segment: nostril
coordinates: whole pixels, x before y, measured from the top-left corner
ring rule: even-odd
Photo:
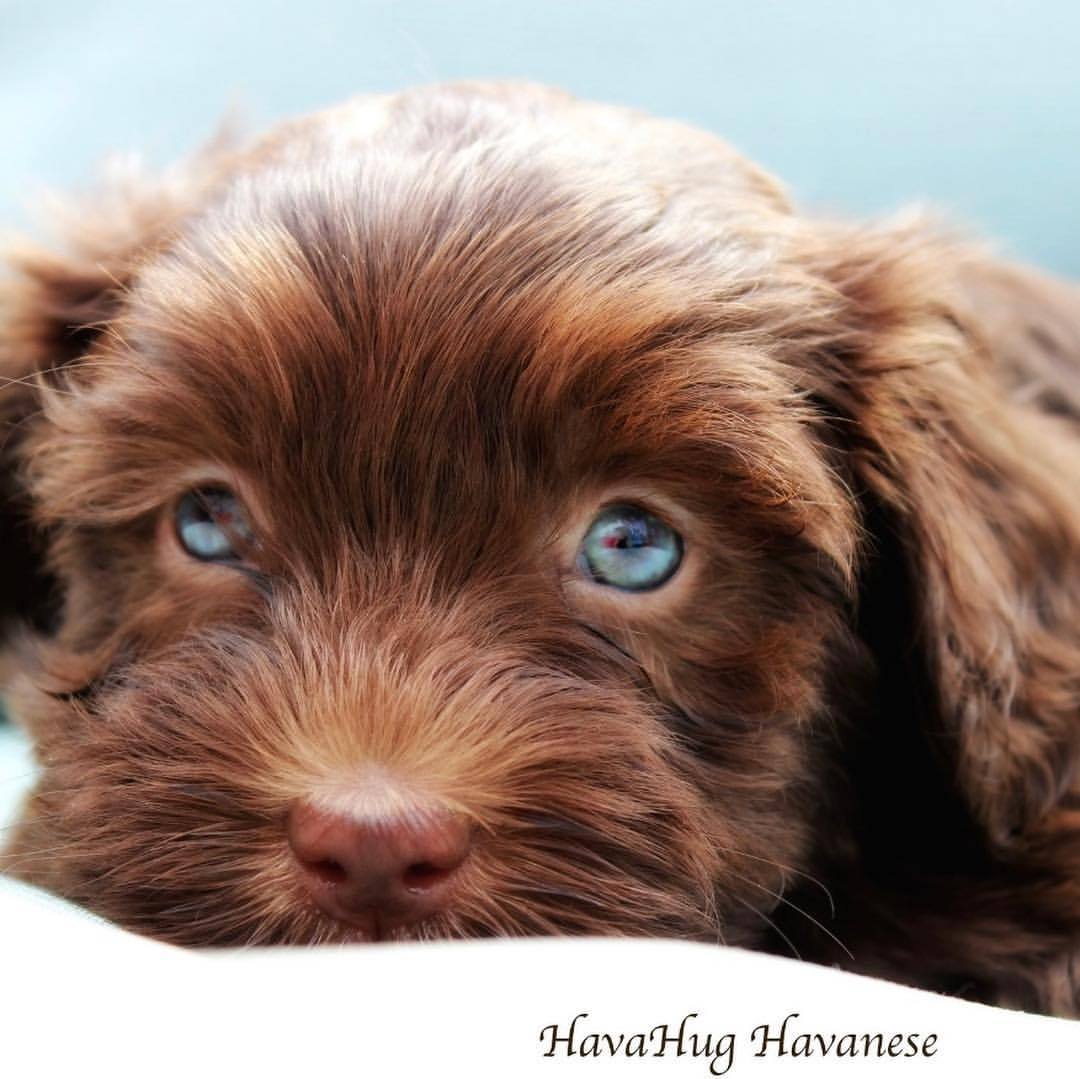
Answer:
[[[453,869],[440,867],[430,862],[420,862],[408,866],[403,873],[402,880],[406,889],[411,892],[417,892],[428,891],[440,884],[452,875]]]
[[[304,868],[313,876],[325,884],[341,884],[347,880],[348,874],[345,868],[338,862],[332,859],[327,858],[319,860],[302,861]]]
[[[414,800],[398,812],[366,815],[350,804],[347,812],[336,812],[302,799],[290,807],[286,820],[287,842],[307,898],[330,917],[376,935],[384,929],[413,925],[447,908],[456,900],[459,871],[469,858],[472,832],[467,821],[437,804]]]

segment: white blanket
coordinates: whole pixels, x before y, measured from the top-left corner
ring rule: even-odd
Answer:
[[[0,828],[5,827],[13,817],[23,794],[32,782],[34,772],[28,746],[17,730],[7,724],[0,722]]]

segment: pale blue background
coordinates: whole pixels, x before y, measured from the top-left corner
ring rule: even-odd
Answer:
[[[712,127],[785,178],[803,204],[854,215],[881,211],[918,199],[939,205],[1021,257],[1080,277],[1075,205],[1080,189],[1080,4],[1072,0],[669,0],[657,3],[628,0],[338,0],[229,0],[152,3],[135,0],[0,0],[0,229],[25,222],[23,203],[42,185],[85,185],[104,150],[139,147],[160,163],[187,151],[208,134],[227,105],[238,105],[252,126],[331,102],[356,92],[459,77],[524,77],[561,84],[581,94],[631,104]]]

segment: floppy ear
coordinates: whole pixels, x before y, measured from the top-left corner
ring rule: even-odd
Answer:
[[[63,242],[55,252],[31,244],[13,245],[0,253],[0,589],[0,636],[15,618],[48,623],[56,598],[42,559],[45,538],[34,525],[32,501],[20,478],[20,450],[40,411],[40,390],[62,369],[86,356],[123,303],[124,292],[147,255],[164,244],[214,180],[223,158],[223,144],[217,141],[182,172],[150,178],[130,166],[112,169],[101,192],[85,202],[55,208],[52,217]]]
[[[916,224],[861,232],[823,231],[810,240],[806,258],[828,282],[843,328],[823,351],[821,384],[812,390],[824,402],[869,534],[859,623],[897,693],[907,694],[911,723],[923,722],[930,747],[990,844],[1000,850],[1080,830],[1080,290],[993,261],[978,252],[950,244]]]

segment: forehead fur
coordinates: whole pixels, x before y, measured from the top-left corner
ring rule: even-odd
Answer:
[[[794,480],[782,463],[806,442],[795,388],[770,331],[797,289],[782,276],[777,247],[759,241],[760,223],[783,215],[775,199],[721,144],[706,140],[727,197],[705,212],[700,185],[673,173],[665,185],[634,142],[616,161],[602,144],[617,124],[586,121],[582,133],[553,142],[542,109],[533,124],[451,98],[439,123],[400,104],[382,128],[369,120],[356,144],[284,143],[254,156],[167,247],[144,265],[83,389],[80,419],[53,402],[67,440],[53,452],[73,454],[73,422],[97,442],[99,498],[63,508],[66,520],[89,507],[118,516],[143,510],[161,491],[146,488],[153,461],[175,473],[181,464],[218,463],[254,475],[288,503],[306,502],[321,514],[346,514],[351,529],[437,530],[446,515],[489,522],[516,504],[618,479],[655,480],[713,502],[719,485],[703,495],[700,474],[725,475],[724,497],[826,504],[832,478],[804,451],[811,479]],[[687,244],[686,213],[702,214],[700,239]],[[96,480],[85,474],[65,489],[85,492]],[[762,277],[776,282],[772,296],[761,296]]]

